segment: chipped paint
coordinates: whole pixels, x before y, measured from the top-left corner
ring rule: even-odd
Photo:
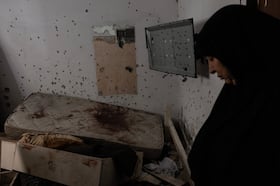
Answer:
[[[183,81],[181,76],[171,75],[150,70],[149,66],[144,31],[145,27],[177,20],[179,11],[179,19],[187,18],[195,16],[195,21],[201,21],[215,9],[222,4],[237,1],[229,0],[218,3],[213,0],[207,1],[209,6],[200,6],[202,0],[191,1],[192,6],[185,0],[174,1],[166,0],[146,0],[136,1],[126,0],[120,1],[110,0],[106,1],[102,0],[62,0],[58,1],[32,0],[23,1],[9,0],[1,0],[0,5],[0,39],[1,43],[0,54],[0,99],[1,117],[1,121],[5,120],[8,114],[12,112],[16,105],[33,92],[40,92],[73,96],[85,98],[162,114],[166,105],[171,105],[174,118],[180,118],[179,111],[183,107],[183,118],[194,134],[206,118],[220,87],[219,81],[212,77],[200,77],[196,79],[189,78]],[[126,66],[122,67],[125,73],[136,72],[137,76],[137,95],[98,96],[96,69],[106,70],[96,64],[96,57],[93,49],[92,40],[94,36],[105,35],[116,37],[116,29],[120,29],[120,25],[131,25],[135,26],[136,67]],[[196,15],[200,12],[204,12],[204,17]]]
[[[98,163],[97,161],[90,159],[84,159],[82,160],[82,164],[83,164],[89,167],[96,167]]]
[[[116,31],[115,26],[111,25],[112,26],[109,25],[105,26],[93,26],[94,35],[95,34],[99,36],[116,36]]]

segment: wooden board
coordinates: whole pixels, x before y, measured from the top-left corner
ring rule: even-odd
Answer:
[[[16,148],[16,142],[12,140],[1,140],[1,158],[0,162],[1,168],[8,170],[12,170],[13,168],[13,160]]]
[[[137,94],[136,68],[136,61],[135,42],[124,44],[122,48],[118,46],[118,45],[115,41],[115,36],[104,36],[102,37],[95,37],[94,42],[93,40],[95,53],[96,69],[97,82],[98,90],[98,94],[103,96],[121,94]]]

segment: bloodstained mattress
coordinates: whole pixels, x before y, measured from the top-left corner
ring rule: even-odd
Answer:
[[[40,133],[44,132],[66,134],[93,139],[102,140],[128,145],[134,149],[142,151],[147,158],[158,158],[162,150],[164,143],[162,116],[156,114],[114,105],[107,104],[86,99],[81,98],[41,93],[34,93],[29,96],[20,104],[16,108],[12,114],[7,119],[4,125],[6,135],[12,137],[16,138],[20,137],[22,133],[31,132]]]

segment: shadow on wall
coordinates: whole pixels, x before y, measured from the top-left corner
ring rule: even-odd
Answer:
[[[22,99],[22,97],[18,87],[14,76],[9,66],[8,60],[7,59],[1,47],[0,50],[0,131],[3,132],[4,130],[4,123],[6,119],[16,106],[19,104]]]
[[[198,59],[196,60],[197,74],[203,77],[209,78],[209,73],[208,64],[203,62],[201,59]],[[204,24],[206,20],[205,21],[201,21],[196,23],[195,26],[195,34],[199,34],[200,31]]]
[[[196,61],[197,69],[197,74],[203,77],[209,78],[209,71],[208,64],[203,62],[199,59]]]

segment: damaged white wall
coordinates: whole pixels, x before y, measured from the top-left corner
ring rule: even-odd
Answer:
[[[149,68],[144,29],[145,27],[177,20],[194,17],[195,31],[199,30],[204,22],[215,10],[224,5],[232,3],[239,4],[240,0],[152,0],[141,0],[136,1],[128,0],[37,0],[0,0],[0,7],[0,108],[8,114],[24,98],[33,92],[38,92],[52,93],[85,98],[152,112],[163,114],[166,105],[171,105],[173,117],[183,120],[193,136],[194,136],[208,115],[211,108],[223,83],[214,76],[209,77],[205,66],[198,65],[198,78],[189,78],[185,81],[182,76],[173,75],[151,70]],[[135,26],[136,37],[137,89],[138,95],[98,96],[94,50],[92,41],[95,27],[107,25],[130,25]]]
[[[152,1],[146,0],[137,1],[127,0],[47,0],[0,0],[0,42],[1,56],[0,78],[1,94],[0,98],[2,109],[9,112],[24,98],[34,91],[59,94],[87,98],[94,100],[155,112],[161,112],[165,104],[172,104],[177,105],[178,101],[173,95],[178,87],[178,78],[174,76],[173,78],[162,78],[164,74],[150,70],[148,66],[148,58],[146,46],[144,28],[153,25],[165,22],[173,21],[177,19],[178,8],[175,0],[156,0]],[[107,25],[128,25],[135,26],[136,38],[137,83],[138,95],[99,96],[96,84],[96,68],[93,44],[94,27]]]

